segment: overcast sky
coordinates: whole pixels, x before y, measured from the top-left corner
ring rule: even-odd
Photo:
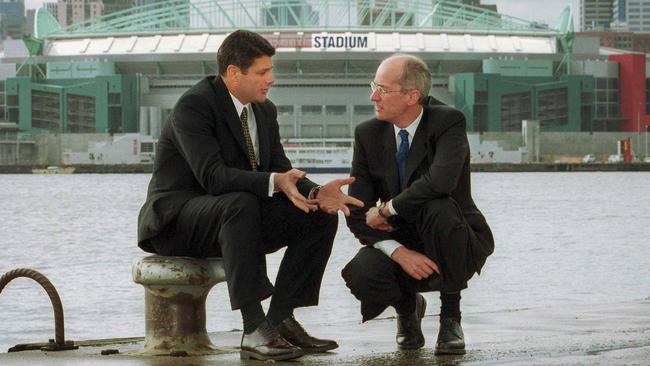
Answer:
[[[548,24],[550,26],[555,27],[558,23],[559,18],[562,11],[567,5],[572,5],[574,14],[578,13],[579,0],[481,0],[485,4],[497,4],[500,13],[531,21],[536,21]],[[38,8],[46,0],[25,0],[26,8],[31,9]],[[574,16],[574,20],[577,29],[577,18]]]
[[[482,0],[482,4],[497,4],[498,10],[502,14],[516,17],[531,21],[536,21],[548,24],[549,26],[554,27],[558,25],[560,16],[564,8],[570,5],[572,8],[574,16],[574,23],[576,30],[578,27],[578,20],[577,15],[579,11],[579,0]]]

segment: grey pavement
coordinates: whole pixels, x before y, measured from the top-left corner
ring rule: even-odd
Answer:
[[[423,349],[415,351],[399,351],[394,342],[395,320],[390,318],[376,320],[365,323],[355,322],[340,323],[333,325],[314,325],[305,327],[314,335],[336,339],[340,345],[339,349],[326,354],[305,356],[297,360],[286,362],[241,361],[237,349],[241,335],[239,331],[211,333],[212,342],[222,350],[217,354],[200,357],[143,357],[134,354],[142,345],[141,341],[115,344],[111,342],[97,346],[81,347],[78,351],[50,352],[32,351],[0,354],[0,365],[30,365],[65,366],[88,365],[145,366],[255,365],[274,363],[281,365],[400,365],[625,365],[650,365],[650,300],[566,308],[559,307],[526,309],[502,312],[464,314],[463,323],[467,346],[467,355],[436,357],[433,352],[437,331],[437,316],[426,316],[422,322],[427,344]],[[101,357],[101,350],[118,349],[120,354]]]

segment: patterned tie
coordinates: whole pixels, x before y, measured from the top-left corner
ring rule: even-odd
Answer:
[[[405,173],[409,150],[408,131],[403,129],[398,132],[401,139],[401,142],[398,150],[395,155],[398,165],[400,184],[400,191],[404,190],[405,184]]]
[[[243,133],[248,152],[249,161],[253,171],[257,171],[257,166],[255,153],[248,125],[248,116],[247,109],[245,106],[240,117],[241,120]]]

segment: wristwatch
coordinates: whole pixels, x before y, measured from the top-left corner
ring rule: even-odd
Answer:
[[[390,217],[390,212],[388,215],[384,215],[383,211],[386,206],[387,206],[387,202],[386,201],[382,201],[378,207],[380,217],[386,218]]]
[[[320,190],[323,187],[319,185],[320,186],[313,187],[308,194],[308,199],[311,200],[316,199]]]

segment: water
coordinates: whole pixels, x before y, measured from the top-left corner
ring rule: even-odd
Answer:
[[[556,306],[570,310],[573,306],[634,300],[650,297],[650,226],[648,221],[650,173],[473,173],[474,198],[490,223],[496,239],[496,251],[488,260],[482,275],[471,280],[469,289],[463,292],[462,311],[473,314]],[[77,340],[95,338],[136,336],[144,334],[143,289],[131,281],[131,264],[133,259],[144,254],[136,247],[136,224],[138,211],[145,198],[149,175],[0,175],[0,274],[19,267],[34,268],[47,276],[57,288],[64,304],[66,339]],[[0,352],[17,343],[44,341],[54,336],[54,324],[51,306],[44,291],[30,279],[15,279],[0,295]],[[340,276],[340,270],[360,247],[342,221],[324,281],[320,307],[298,310],[297,317],[305,324],[318,323],[359,322],[358,302],[350,295]],[[240,313],[230,311],[225,284],[219,284],[210,294],[207,305],[208,331],[241,329]],[[269,256],[269,274],[273,279],[281,257],[280,253]],[[436,314],[438,303],[435,294],[428,294],[428,314]],[[339,175],[313,175],[312,180],[325,182]],[[382,316],[392,316],[390,309]]]

